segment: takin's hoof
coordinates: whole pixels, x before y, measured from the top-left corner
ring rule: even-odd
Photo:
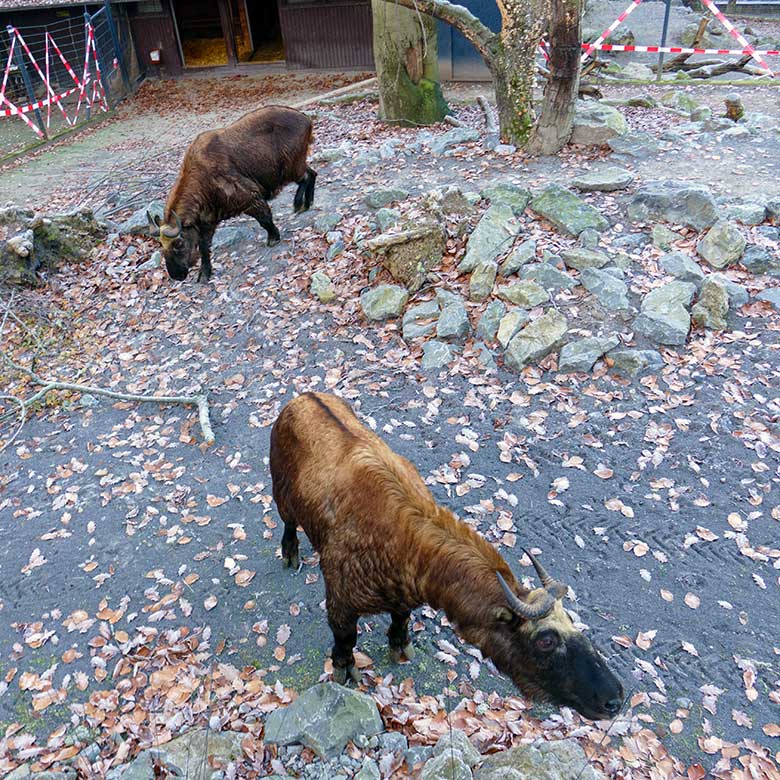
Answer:
[[[281,238],[282,237],[279,236],[275,237],[269,237],[267,241],[267,247],[271,247],[275,246],[281,242]]]
[[[411,642],[409,642],[401,648],[390,647],[389,651],[390,657],[392,662],[397,664],[402,662],[405,656],[406,660],[410,661],[414,660],[416,653],[414,647]]]
[[[282,560],[283,564],[283,568],[288,568],[297,570],[300,564],[298,552],[292,555],[288,556],[283,556]]]
[[[346,685],[348,679],[357,684],[359,684],[361,680],[359,672],[354,665],[352,665],[345,667],[339,667],[334,665],[332,676],[335,683],[342,685]]]
[[[200,273],[197,279],[197,282],[202,284],[206,284],[210,281],[211,275],[209,274]]]

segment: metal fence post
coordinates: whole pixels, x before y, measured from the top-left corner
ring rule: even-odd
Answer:
[[[14,53],[16,64],[23,81],[30,105],[36,103],[36,97],[24,58],[24,54],[20,45],[17,45]],[[35,108],[34,113],[39,128],[44,138],[48,140],[48,134],[46,126],[39,109]],[[13,38],[14,34],[14,26],[8,25],[6,29],[9,37]]]
[[[89,33],[91,26],[91,17],[89,13],[85,11],[84,13],[85,27],[85,62],[88,63],[89,57],[89,48],[90,44],[89,37]],[[90,121],[91,117],[91,101],[89,95],[89,88],[85,83],[84,87],[85,103],[85,116],[87,121]],[[88,64],[86,70],[89,71]]]
[[[666,46],[671,9],[671,0],[665,0],[665,12],[663,24],[661,46],[662,48]],[[657,74],[657,81],[661,82],[663,73],[664,53],[662,50],[659,55]]]
[[[104,7],[109,30],[111,37],[115,55],[118,61],[126,93],[129,94],[131,90],[130,80],[123,52],[121,48],[117,30],[110,4],[110,0],[106,0]]]

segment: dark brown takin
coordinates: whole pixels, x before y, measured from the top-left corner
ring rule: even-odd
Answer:
[[[307,165],[307,155],[313,136],[312,121],[301,112],[284,106],[269,106],[248,113],[227,127],[199,134],[186,151],[178,177],[167,200],[162,220],[147,213],[153,232],[158,232],[168,273],[174,280],[184,280],[200,258],[199,281],[208,281],[212,273],[210,251],[213,234],[221,221],[243,214],[254,217],[267,232],[269,247],[281,241],[268,204],[288,183],[298,183],[294,201],[295,213],[309,209],[313,201],[316,172]]]
[[[389,645],[394,659],[413,656],[408,631],[411,610],[425,603],[443,611],[462,637],[479,648],[526,696],[576,708],[582,715],[593,719],[613,717],[620,711],[624,697],[622,685],[587,638],[577,629],[561,603],[567,588],[550,577],[534,556],[530,556],[543,585],[530,591],[519,584],[506,562],[484,538],[436,502],[415,468],[360,422],[347,403],[334,395],[307,393],[289,402],[281,412],[271,432],[270,463],[274,498],[284,525],[282,556],[285,566],[298,567],[297,525],[301,526],[319,555],[325,583],[328,622],[334,637],[332,660],[336,682],[356,677],[353,650],[356,643],[358,616],[386,612],[390,613]]]

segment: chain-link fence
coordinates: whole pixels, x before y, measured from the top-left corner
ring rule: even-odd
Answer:
[[[129,25],[124,14],[116,19],[108,2],[95,13],[68,17],[46,25],[10,25],[0,32],[0,67],[3,73],[0,88],[0,159],[21,150],[38,141],[53,137],[77,125],[107,112],[131,91],[137,67]]]

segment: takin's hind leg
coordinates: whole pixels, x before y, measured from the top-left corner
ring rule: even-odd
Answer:
[[[415,656],[414,648],[409,638],[408,629],[411,612],[407,611],[405,612],[391,612],[391,624],[387,633],[391,660],[395,663],[400,663],[403,655],[409,660],[413,660]]]
[[[308,166],[306,172],[299,182],[297,182],[298,186],[294,199],[294,212],[298,213],[306,211],[310,208],[313,202],[315,180],[317,175],[315,171]]]
[[[297,522],[284,520],[284,530],[281,547],[282,551],[283,568],[299,569],[299,543],[297,533]]]
[[[271,209],[267,202],[263,199],[258,197],[252,207],[244,212],[256,219],[259,223],[267,232],[267,246],[272,247],[279,243],[281,239],[280,234],[273,221]]]

